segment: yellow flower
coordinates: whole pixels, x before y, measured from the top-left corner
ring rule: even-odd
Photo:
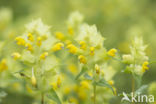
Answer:
[[[80,62],[81,63],[86,64],[87,62],[85,56],[81,55],[79,55],[78,58]]]
[[[65,43],[67,45],[71,44],[73,43],[69,40],[66,40]]]
[[[114,85],[114,81],[113,80],[109,80],[108,82],[112,87]]]
[[[32,69],[32,73],[31,82],[34,87],[38,87],[37,86],[36,76],[35,78],[33,67]]]
[[[90,55],[93,56],[94,54],[95,47],[94,49],[94,47],[90,47]]]
[[[44,59],[48,56],[48,52],[45,52],[40,55],[40,59],[46,60]]]
[[[81,81],[80,86],[81,84],[81,87],[85,89],[89,89],[89,82],[87,81]]]
[[[71,63],[68,67],[69,71],[74,74],[77,74],[78,70],[76,65],[72,64]]]
[[[27,49],[27,50],[32,51],[33,51],[33,48],[31,44],[30,43],[26,43],[25,46]]]
[[[142,64],[142,71],[145,72],[147,70],[149,70],[149,66],[148,68],[149,63],[150,62],[146,61]]]
[[[56,90],[57,88],[57,83],[53,82],[54,83],[51,83],[53,89]]]
[[[70,86],[66,87],[64,89],[64,94],[67,94],[65,95],[69,94],[71,90]]]
[[[48,36],[46,34],[42,36],[41,35],[41,40],[47,40]]]
[[[64,34],[60,32],[56,32],[55,34],[57,39],[62,40],[64,39]]]
[[[95,66],[96,74],[100,74],[100,69],[99,65],[96,64]]]
[[[105,73],[102,69],[101,74],[103,77],[105,74]]]
[[[60,75],[57,79],[57,87],[59,88],[61,85],[61,79]]]
[[[21,37],[16,37],[15,40],[18,45],[23,45],[24,47],[25,43],[25,40]]]
[[[33,36],[31,33],[28,33],[27,37],[29,38],[27,39],[33,42],[34,41],[34,37]]]
[[[70,35],[74,35],[74,31],[72,27],[70,27],[68,28],[68,32]]]
[[[78,100],[75,98],[71,97],[70,99],[69,97],[69,103],[76,104],[78,104]]]
[[[86,50],[86,43],[84,41],[80,41],[80,49]]]
[[[37,46],[41,46],[42,44],[42,37],[37,37]]]
[[[15,59],[15,60],[20,58],[21,57],[20,53],[16,52],[14,52],[14,54],[13,52],[11,56]]]
[[[8,69],[7,63],[6,59],[2,59],[0,63],[0,72],[1,72]]]
[[[26,90],[30,93],[32,93],[33,92],[31,88],[27,85],[26,86]]]
[[[68,46],[67,44],[67,49],[69,49],[69,52],[73,54],[77,53],[78,48],[74,45],[73,44],[69,44]]]
[[[62,43],[58,43],[56,44],[52,47],[52,51],[55,51],[53,52],[61,50],[64,46],[64,44]]]
[[[108,51],[108,55],[114,57],[117,52],[117,50],[115,49],[111,49]]]
[[[81,100],[85,100],[87,96],[87,93],[83,90],[85,89],[80,89],[79,93],[78,91],[78,96]]]

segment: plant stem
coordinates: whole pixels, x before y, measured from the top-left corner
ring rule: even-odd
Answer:
[[[94,104],[96,104],[96,85],[93,85],[94,95],[94,99],[93,97],[94,101]]]
[[[41,93],[41,104],[44,104],[44,93]]]
[[[135,80],[133,76],[132,77],[132,92],[134,97],[135,93],[134,95],[135,92]],[[134,102],[131,103],[134,104]]]

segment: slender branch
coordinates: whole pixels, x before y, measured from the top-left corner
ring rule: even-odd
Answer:
[[[96,85],[93,85],[94,95],[94,99],[93,97],[94,101],[94,104],[96,104]]]

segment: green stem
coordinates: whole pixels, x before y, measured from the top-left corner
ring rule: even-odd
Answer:
[[[41,93],[41,104],[44,104],[44,93]]]
[[[94,104],[96,104],[96,85],[93,85],[94,95],[94,99],[93,97],[94,101]]]
[[[134,97],[135,93],[134,95],[135,92],[135,80],[133,76],[132,77],[132,92]],[[131,103],[134,104],[134,102]]]

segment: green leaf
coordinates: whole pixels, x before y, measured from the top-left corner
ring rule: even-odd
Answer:
[[[99,86],[110,88],[115,95],[115,92],[113,88],[109,83],[108,85],[108,82],[103,79],[102,78],[99,82],[95,82],[96,85]]]
[[[51,89],[46,95],[48,98],[54,101],[58,104],[61,104],[61,101],[58,96],[54,89]]]
[[[147,90],[148,86],[149,85],[144,85],[142,86],[134,92],[136,93],[134,94],[141,94],[145,92]]]
[[[132,74],[135,80],[137,87],[138,89],[141,85],[142,79],[142,76],[134,74],[133,72]]]
[[[83,66],[81,72],[77,75],[75,79],[77,80],[80,76],[84,74],[88,69],[86,66]]]

